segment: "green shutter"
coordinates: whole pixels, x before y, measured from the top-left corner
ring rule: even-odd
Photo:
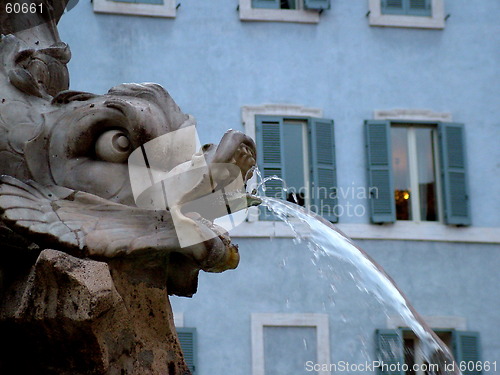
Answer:
[[[441,160],[440,159],[444,208],[444,218],[446,223],[452,225],[471,225],[470,208],[466,168],[465,137],[463,124],[445,123],[439,123],[438,130],[439,135]]]
[[[179,340],[183,353],[185,361],[189,369],[193,375],[197,373],[197,351],[196,328],[190,328],[180,327],[176,328]]]
[[[316,208],[318,213],[331,222],[337,222],[338,218],[336,214],[337,204],[337,196],[336,192],[337,186],[336,172],[335,151],[334,124],[333,120],[313,118],[309,120],[310,139],[311,171],[311,178],[312,184],[311,189],[311,204]]]
[[[384,14],[403,14],[405,13],[404,4],[404,0],[380,0],[381,2],[381,13]]]
[[[381,14],[396,14],[400,15],[423,16],[432,16],[431,1],[433,0],[381,0]]]
[[[431,0],[406,0],[408,1],[407,5],[406,14],[410,15],[421,16],[430,16],[432,15],[431,6]]]
[[[404,362],[403,347],[403,340],[401,330],[380,329],[376,331],[376,360],[385,365],[383,367],[379,367],[377,373],[381,375],[405,375],[401,368]],[[401,371],[391,371],[389,370],[399,368]]]
[[[330,0],[304,0],[304,7],[305,9],[318,10],[330,9]]]
[[[270,177],[275,175],[285,180],[285,172],[283,142],[283,118],[278,116],[258,116],[256,118],[256,123],[257,157],[257,163],[263,178]],[[274,180],[270,180],[266,182],[266,189],[265,196],[275,197],[285,199],[281,181]],[[260,220],[273,220],[276,218],[266,209],[261,209],[260,214]]]
[[[452,335],[453,349],[454,354],[457,364],[464,366],[466,370],[462,371],[462,375],[482,375],[481,366],[480,345],[478,332],[458,331],[453,331]]]
[[[382,120],[370,120],[365,122],[367,159],[368,167],[368,182],[369,202],[371,212],[371,221],[374,223],[382,223],[393,222],[396,220],[395,209],[395,204],[392,171],[392,157],[390,135],[390,122]]]
[[[276,9],[280,9],[280,0],[252,0],[252,8],[259,8]]]

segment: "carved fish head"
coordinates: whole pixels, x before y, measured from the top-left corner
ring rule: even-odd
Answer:
[[[166,91],[157,84],[125,84],[112,88],[105,96],[67,90],[68,83],[66,65],[69,58],[69,49],[57,40],[52,45],[36,48],[28,43],[37,44],[29,38],[21,40],[12,35],[0,37],[0,54],[3,63],[0,68],[0,175],[10,176],[0,178],[0,224],[6,225],[16,233],[41,246],[50,246],[76,254],[101,258],[148,252],[174,254],[184,260],[178,266],[189,264],[188,273],[195,276],[200,268],[214,273],[237,267],[239,259],[237,248],[222,229],[213,224],[212,217],[205,217],[194,209],[182,210],[187,203],[224,188],[231,182],[230,175],[236,170],[246,182],[256,161],[255,143],[241,132],[227,131],[219,145],[205,145],[194,152],[191,160],[177,160],[175,149],[163,149],[155,157],[168,165],[169,170],[189,172],[200,158],[205,160],[210,172],[196,176],[191,185],[173,186],[180,191],[175,200],[175,208],[184,221],[208,240],[181,249],[172,220],[171,206],[153,211],[136,206],[130,181],[128,159],[133,152],[154,139],[195,125],[194,118],[183,113]],[[173,293],[187,295],[193,292],[192,279],[190,284]],[[248,198],[238,209],[259,203],[258,199]],[[220,169],[220,164],[233,167]],[[179,278],[174,284],[183,284]]]

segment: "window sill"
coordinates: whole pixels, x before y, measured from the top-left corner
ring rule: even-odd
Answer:
[[[443,0],[432,0],[432,17],[420,16],[397,15],[387,14],[381,14],[381,0],[369,0],[369,8],[370,12],[369,17],[369,22],[370,26],[394,27],[411,28],[440,29],[445,29],[444,8]]]
[[[348,236],[353,239],[394,240],[419,241],[454,242],[471,243],[500,243],[500,232],[498,228],[490,227],[455,227],[433,222],[395,222],[397,223],[384,225],[366,224],[350,224],[346,223],[336,224],[335,227],[342,231]],[[295,236],[291,229],[283,222],[279,221],[256,221],[243,223],[229,232],[232,238],[267,238],[271,237],[280,238],[294,238]]]
[[[251,4],[251,0],[239,0],[239,10],[240,20],[245,21],[283,22],[308,23],[310,24],[319,23],[320,18],[319,11],[311,10],[302,10],[276,9],[252,8]]]
[[[121,14],[128,15],[144,16],[168,18],[176,18],[176,6],[174,0],[164,0],[164,4],[160,5],[156,4],[138,3],[130,3],[108,0],[93,0],[93,8],[95,13]]]

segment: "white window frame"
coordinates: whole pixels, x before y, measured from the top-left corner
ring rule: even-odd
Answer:
[[[132,3],[109,0],[93,0],[93,8],[94,12],[101,13],[122,14],[127,15],[148,16],[153,17],[172,18],[176,18],[176,5],[175,0],[164,0],[163,4]]]
[[[432,14],[430,17],[426,16],[399,15],[395,14],[382,14],[381,5],[381,0],[369,0],[369,22],[370,26],[396,27],[413,28],[444,29],[445,23],[444,0],[432,0],[431,9]]]
[[[407,129],[408,169],[410,177],[411,205],[411,212],[412,220],[402,220],[419,223],[423,221],[428,222],[427,220],[422,220],[421,216],[420,197],[418,171],[417,160],[416,137],[416,129],[421,125],[428,129],[432,126],[431,122],[428,127],[424,124],[413,124],[410,122],[403,124],[408,126],[403,126]],[[438,209],[437,212],[437,220],[429,222],[432,222],[444,224],[443,198],[442,193],[442,184],[440,170],[439,149],[437,137],[437,129],[435,126],[432,130],[432,135],[433,142],[432,147],[434,159],[433,162],[436,182],[436,197]],[[394,121],[391,121],[391,130],[393,126]]]
[[[378,110],[374,112],[374,119],[379,120],[388,120],[395,123],[399,122],[408,123],[408,128],[409,132],[408,137],[408,144],[410,175],[410,179],[412,183],[411,190],[416,199],[412,199],[412,220],[404,220],[403,222],[421,223],[419,194],[418,185],[418,177],[415,163],[417,156],[415,146],[415,134],[414,127],[411,126],[411,122],[421,122],[423,121],[431,123],[438,122],[452,122],[452,117],[451,113],[443,112],[435,112],[431,110],[421,109],[395,109],[391,110]],[[440,224],[444,224],[443,198],[441,190],[442,184],[440,170],[439,150],[437,136],[434,135],[434,144],[432,145],[434,153],[434,164],[436,179],[437,202],[438,208],[438,221],[422,221],[425,223]],[[437,130],[434,130],[435,135],[437,135]]]
[[[252,0],[239,0],[239,10],[240,20],[245,21],[265,21],[284,22],[307,23],[319,23],[320,18],[318,10],[309,10],[303,9],[303,0],[298,0],[299,5],[298,9],[276,9],[254,8],[252,6]]]
[[[252,375],[265,375],[264,331],[264,327],[311,327],[316,329],[316,348],[317,356],[316,363],[321,364],[330,364],[330,358],[329,318],[327,314],[303,313],[290,314],[268,313],[251,313],[251,320],[252,359]],[[331,371],[319,371],[318,375],[330,375]]]

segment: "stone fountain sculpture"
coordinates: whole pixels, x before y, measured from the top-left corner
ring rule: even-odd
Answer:
[[[218,272],[236,268],[239,258],[237,247],[219,227],[197,213],[181,211],[183,203],[228,187],[235,170],[246,180],[255,162],[255,146],[252,140],[239,132],[227,131],[219,145],[205,145],[188,160],[176,160],[175,149],[157,148],[154,157],[172,169],[190,170],[198,159],[204,159],[208,173],[199,174],[179,186],[174,207],[138,207],[130,181],[128,160],[133,152],[154,139],[193,126],[193,118],[183,113],[166,91],[157,84],[121,84],[103,95],[68,90],[69,78],[66,65],[70,58],[70,48],[59,40],[56,25],[67,3],[63,0],[36,2],[46,11],[42,14],[7,16],[2,0],[0,52],[0,300],[0,330],[4,348],[0,353],[0,374],[188,374],[176,334],[168,295],[190,296],[196,292],[198,271]],[[183,236],[202,238],[183,247],[175,231],[174,212],[189,229]],[[259,202],[240,193],[238,209]],[[220,165],[234,166],[220,172]]]

